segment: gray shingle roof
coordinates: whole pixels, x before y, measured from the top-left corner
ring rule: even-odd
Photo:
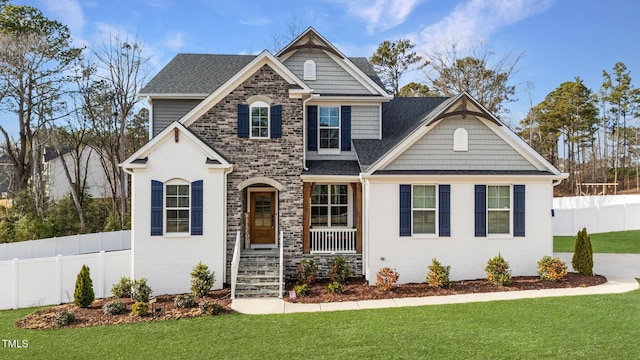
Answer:
[[[383,140],[368,140],[356,139],[352,140],[354,146],[358,157],[359,162],[363,169],[372,164],[402,140],[417,127],[421,125],[426,116],[440,106],[449,98],[443,97],[397,97],[388,103],[383,104]]]
[[[203,54],[177,54],[139,93],[144,94],[210,94],[228,80],[256,57],[255,55],[225,55]]]
[[[378,76],[373,66],[366,57],[351,57],[348,59],[369,77],[379,86],[384,89],[386,88]]]
[[[357,161],[319,160],[308,160],[307,165],[308,171],[303,172],[303,175],[354,175],[356,176],[360,174],[360,167]]]

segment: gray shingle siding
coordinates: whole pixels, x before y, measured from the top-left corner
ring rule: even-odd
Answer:
[[[155,99],[152,104],[153,108],[153,137],[158,134],[171,123],[180,119],[181,118],[203,100],[196,99]]]
[[[378,139],[380,134],[380,106],[376,105],[372,105],[370,106],[352,106],[351,109],[351,139]]]

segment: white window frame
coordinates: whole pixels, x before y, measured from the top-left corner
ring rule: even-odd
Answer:
[[[316,68],[317,70],[316,64],[314,60],[309,59],[304,62],[303,67],[303,80],[316,80]]]
[[[309,216],[312,217],[312,207],[325,207],[328,209],[327,218],[327,226],[317,225],[314,226],[311,222],[313,228],[327,228],[348,229],[353,228],[353,219],[352,206],[353,208],[352,190],[350,184],[346,183],[319,183],[314,185],[314,189],[318,186],[328,186],[327,190],[328,204],[313,204],[310,198],[310,203]],[[335,206],[346,206],[342,204],[331,204],[331,185],[340,186],[346,186],[347,190],[347,225],[331,225],[331,208]],[[313,190],[310,195],[313,196]]]
[[[438,217],[438,206],[439,196],[438,185],[434,184],[412,184],[411,189],[411,234],[416,236],[433,237],[437,235],[439,230],[438,228],[439,224]],[[434,211],[435,219],[434,233],[416,233],[414,230],[414,211]],[[435,199],[434,208],[416,208],[414,204],[414,188],[417,186],[426,186],[434,188]]]
[[[191,185],[189,182],[181,180],[172,180],[164,183],[163,204],[163,216],[164,228],[165,234],[172,235],[170,234],[181,235],[190,234],[191,230],[191,205],[192,201],[191,196]],[[169,193],[168,189],[170,186],[187,186],[187,192],[186,196],[188,200],[188,206],[181,206],[169,207],[167,203],[167,198],[169,197]],[[168,216],[168,211],[187,211],[187,231],[171,231],[168,222],[169,217]],[[177,189],[178,191],[175,197],[178,199],[182,196],[179,195],[179,187]],[[179,217],[175,218],[179,220]]]
[[[318,154],[339,155],[341,151],[341,105],[335,105],[329,104],[327,105],[318,106],[318,115],[317,113],[318,121],[317,148]],[[338,144],[337,148],[321,148],[321,129],[337,129],[338,133]],[[338,108],[338,127],[333,126],[327,127],[321,126],[321,108]]]
[[[262,101],[254,101],[249,107],[249,137],[252,139],[269,139],[271,134],[270,125],[271,127],[270,120],[270,106],[266,103]],[[267,110],[266,121],[267,119],[267,132],[266,136],[253,136],[253,108],[266,108]]]
[[[487,236],[498,237],[512,237],[513,225],[512,215],[513,211],[513,190],[512,185],[508,184],[492,184],[486,186],[486,226]],[[501,208],[490,208],[490,204],[489,200],[491,187],[504,187],[508,189],[509,203],[509,209]],[[489,214],[491,212],[508,212],[508,221],[509,223],[507,232],[490,232],[490,228],[489,223],[490,219]]]

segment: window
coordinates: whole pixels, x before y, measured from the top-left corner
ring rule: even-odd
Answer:
[[[340,106],[328,106],[326,107],[319,107],[319,150],[340,150]]]
[[[510,234],[511,203],[510,186],[487,186],[487,234]]]
[[[348,226],[348,189],[347,185],[335,185],[321,184],[314,187],[311,197],[311,225],[322,227],[342,226],[344,227]]]
[[[251,138],[269,138],[269,106],[263,102],[259,101],[254,103],[250,107],[250,117],[251,125],[250,134]]]
[[[166,212],[166,233],[189,233],[190,206],[190,185],[176,185],[168,184],[166,187],[165,206]]]
[[[412,198],[412,228],[414,234],[436,234],[436,186],[420,185],[413,185]]]

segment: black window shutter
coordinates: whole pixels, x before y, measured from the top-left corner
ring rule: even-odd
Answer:
[[[249,106],[245,104],[238,104],[237,109],[238,115],[237,113],[238,118],[237,129],[237,134],[239,138],[249,138]]]
[[[282,138],[282,105],[273,105],[270,110],[270,129],[271,135],[270,133],[271,138]]]
[[[351,106],[341,106],[341,151],[351,151]]]
[[[513,203],[514,208],[513,217],[514,226],[513,233],[514,237],[525,237],[525,185],[513,185],[513,194],[514,198]]]
[[[401,184],[400,189],[399,224],[399,236],[411,236],[411,185]]]
[[[307,106],[307,143],[308,151],[317,151],[318,129],[318,110],[317,106]]]
[[[191,183],[191,235],[203,235],[203,180],[199,180]]]
[[[442,184],[438,186],[439,192],[438,210],[439,226],[439,237],[451,237],[450,212],[450,185],[442,185]]]
[[[163,236],[163,183],[159,181],[155,180],[151,180],[151,236]]]
[[[486,185],[475,185],[475,237],[486,237]]]

